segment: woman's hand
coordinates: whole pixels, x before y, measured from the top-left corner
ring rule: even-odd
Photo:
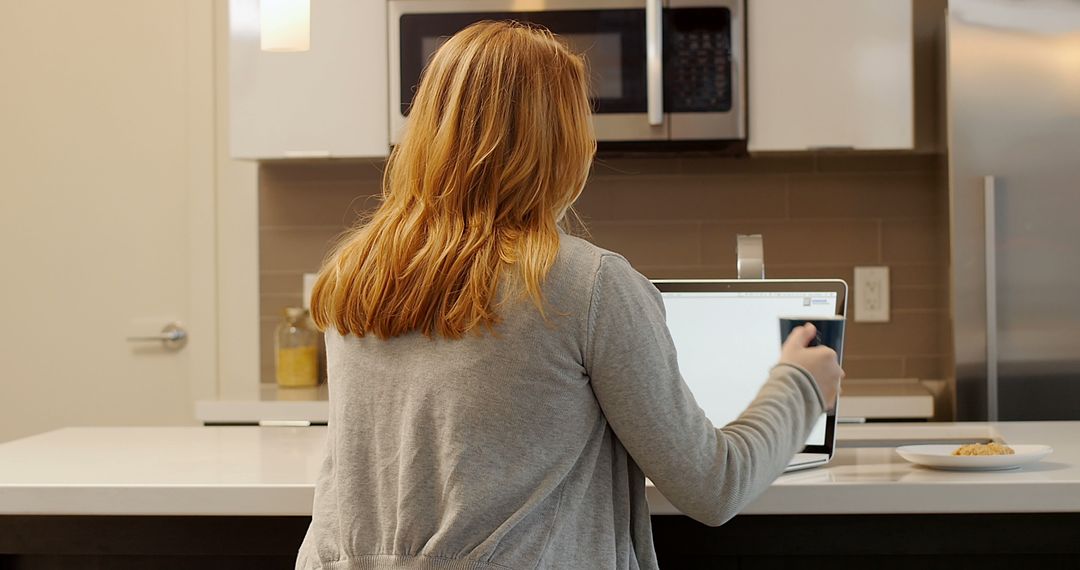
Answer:
[[[815,336],[817,331],[813,324],[808,323],[801,326],[794,328],[782,347],[780,363],[798,366],[809,372],[821,391],[827,410],[833,410],[844,373],[839,364],[836,352],[831,348],[824,346],[807,346]]]

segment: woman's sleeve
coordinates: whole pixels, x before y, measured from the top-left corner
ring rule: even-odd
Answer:
[[[667,327],[661,296],[654,286],[619,256],[605,253],[598,266],[590,306],[584,363],[597,399],[611,427],[630,455],[668,500],[683,513],[711,526],[727,521],[778,477],[795,453],[803,447],[807,435],[824,408],[817,385],[804,370],[783,364],[772,369],[770,377],[749,407],[733,422],[717,430],[697,404],[679,371],[675,349]]]

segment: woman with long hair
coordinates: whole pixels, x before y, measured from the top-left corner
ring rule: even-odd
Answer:
[[[829,348],[808,346],[813,328],[796,329],[759,396],[738,420],[718,429],[707,420],[680,376],[659,293],[620,256],[563,233],[558,225],[583,189],[595,151],[584,61],[545,29],[509,22],[482,22],[460,31],[437,50],[418,88],[401,144],[392,151],[385,174],[382,202],[370,218],[346,235],[322,267],[312,295],[312,317],[326,335],[330,396],[327,451],[317,482],[312,522],[299,553],[297,568],[469,568],[657,568],[645,491],[645,476],[681,511],[707,524],[720,525],[772,482],[803,443],[816,418],[835,397],[842,372]]]

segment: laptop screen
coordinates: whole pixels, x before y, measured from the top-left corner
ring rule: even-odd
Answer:
[[[667,322],[677,353],[680,370],[700,406],[715,426],[722,426],[735,419],[751,402],[765,382],[771,368],[779,361],[781,344],[778,317],[832,316],[837,314],[838,293],[825,291],[787,292],[745,291],[729,292],[662,292],[667,314]],[[807,441],[807,445],[824,445],[826,438],[826,417],[824,413],[816,423]]]

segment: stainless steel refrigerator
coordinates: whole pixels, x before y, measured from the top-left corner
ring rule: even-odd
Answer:
[[[1027,420],[1080,419],[1080,0],[950,0],[946,34],[952,297],[958,420]]]

